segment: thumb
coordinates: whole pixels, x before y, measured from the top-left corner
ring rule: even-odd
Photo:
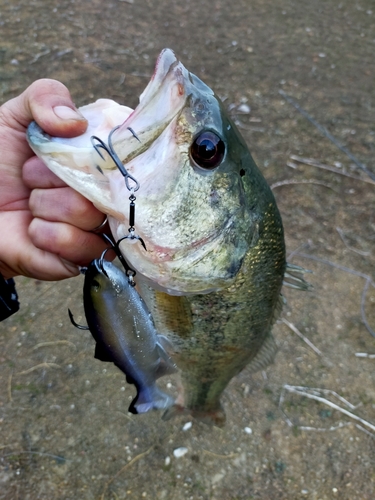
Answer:
[[[65,85],[55,80],[49,79],[40,79],[31,84],[21,95],[5,103],[2,108],[7,121],[7,125],[14,130],[24,131],[31,121],[35,120],[42,129],[50,135],[62,137],[73,137],[84,133],[87,127],[87,121],[77,110]]]

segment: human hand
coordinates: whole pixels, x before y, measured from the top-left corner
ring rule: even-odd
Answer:
[[[22,275],[44,280],[59,280],[79,274],[78,266],[86,265],[99,255],[107,246],[99,235],[89,232],[103,222],[104,216],[87,200],[56,177],[33,153],[26,142],[26,129],[31,121],[35,120],[41,128],[51,135],[62,137],[73,137],[81,134],[87,129],[87,122],[77,111],[65,86],[58,81],[43,79],[33,83],[19,96],[0,106],[0,271],[6,279],[14,276]]]

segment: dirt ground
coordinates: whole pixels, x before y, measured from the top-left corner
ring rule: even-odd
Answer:
[[[17,278],[22,311],[0,325],[0,500],[76,500],[163,499],[168,500],[305,499],[375,499],[375,358],[359,357],[355,353],[375,354],[375,342],[363,320],[375,331],[375,187],[356,165],[279,93],[281,89],[344,144],[373,173],[375,146],[375,8],[373,0],[233,0],[157,0],[86,0],[0,0],[0,102],[12,98],[39,76],[61,79],[70,89],[78,106],[106,96],[133,107],[150,77],[158,53],[165,47],[173,48],[184,64],[218,93],[239,126],[260,169],[273,187],[284,221],[289,260],[312,270],[309,280],[315,288],[308,293],[285,289],[287,301],[282,317],[296,327],[320,351],[316,352],[282,321],[273,327],[279,350],[275,363],[265,371],[253,375],[244,370],[228,387],[222,399],[228,417],[223,430],[193,421],[190,429],[182,430],[189,417],[163,422],[158,414],[131,417],[126,411],[135,389],[127,385],[120,370],[93,359],[94,343],[89,333],[76,330],[69,322],[67,307],[74,309],[76,320],[82,322],[82,277],[55,284]],[[333,390],[350,402],[351,407],[330,393],[319,393],[349,413],[283,389],[285,385]],[[334,167],[338,172],[328,171],[290,159],[292,154]],[[188,448],[185,455],[177,459],[172,452],[179,447]],[[251,113],[239,113],[241,103],[250,106]]]

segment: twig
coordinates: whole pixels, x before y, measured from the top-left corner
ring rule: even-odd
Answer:
[[[141,453],[135,457],[118,471],[110,480],[108,480],[104,487],[104,488],[103,492],[101,496],[101,500],[104,500],[105,494],[107,490],[109,485],[121,474],[128,468],[142,458],[147,455],[153,450],[154,446],[153,444],[149,449],[144,452]]]
[[[354,270],[328,260],[324,259],[308,254],[296,252],[294,255],[296,255],[319,262],[326,264],[341,270],[360,277],[366,280],[361,297],[361,314],[362,320],[366,328],[373,337],[375,337],[375,332],[368,323],[365,311],[365,303],[368,289],[371,284],[375,288],[375,284],[370,275],[367,275],[358,271]]]
[[[344,176],[360,181],[374,185],[375,185],[375,181],[371,179],[364,179],[360,177],[344,172],[337,168],[321,163],[314,159],[310,158],[306,158],[295,155],[290,155],[291,159],[300,163],[319,168]]]
[[[327,399],[312,393],[306,391],[315,391],[318,389],[311,389],[307,387],[290,386],[286,384],[282,387],[288,391],[295,394],[306,397],[325,404],[330,407],[336,410],[361,423],[375,432],[375,425],[374,425],[343,408],[330,401]]]
[[[321,185],[325,187],[334,191],[334,188],[328,184],[324,183],[324,182],[312,179],[310,180],[297,180],[289,179],[291,180],[286,180],[277,182],[272,184],[270,187],[272,190],[276,188],[284,185],[299,184],[312,184]]]
[[[28,374],[40,368],[58,368],[58,369],[62,368],[58,365],[54,363],[45,362],[40,364],[39,364],[32,367],[28,369],[18,373],[18,375],[23,375]]]
[[[225,458],[225,459],[229,458],[233,458],[239,455],[237,454],[239,453],[233,453],[221,455],[222,454],[217,454],[208,450],[204,449],[202,449],[202,452],[207,454],[211,456],[213,456],[217,458]]]
[[[121,411],[117,410],[117,413],[121,414],[123,416],[127,419],[131,421],[133,420],[130,416]]]
[[[49,54],[51,52],[50,49],[46,49],[46,50],[39,53],[35,55],[33,59],[29,62],[30,65],[35,63],[36,62],[42,57]]]
[[[76,348],[76,345],[73,343],[69,341],[65,340],[55,340],[57,341],[53,341],[38,343],[38,344],[34,346],[32,350],[35,350],[39,348],[44,347],[58,345],[70,345]]]
[[[362,353],[358,352],[359,353],[355,353],[355,356],[360,358],[364,358],[375,359],[375,354]]]
[[[19,443],[11,443],[13,444],[0,445],[0,450],[5,448],[14,447],[19,445]]]
[[[298,429],[306,431],[315,431],[319,432],[334,431],[352,424],[353,423],[349,422],[344,423],[340,422],[337,426],[332,426],[328,428],[320,428],[305,426],[298,426]]]
[[[371,255],[371,252],[358,250],[352,247],[347,243],[345,234],[344,233],[342,229],[338,227],[336,227],[336,230],[341,238],[344,244],[349,250],[354,252],[362,256],[367,256]]]
[[[314,344],[297,329],[295,325],[291,323],[287,320],[285,318],[281,318],[280,321],[281,321],[286,325],[299,337],[318,355],[321,356],[328,362],[330,366],[334,366],[333,365]]]
[[[12,371],[9,376],[8,381],[8,394],[9,402],[11,402],[13,401],[12,396],[12,381],[13,371]]]
[[[61,461],[66,461],[68,460],[64,457],[51,454],[42,452],[32,451],[18,451],[16,452],[10,453],[3,455],[4,458],[10,456],[12,456],[22,454],[33,454],[42,456],[46,456]]]
[[[375,337],[375,332],[370,326],[367,320],[366,314],[365,311],[365,306],[366,298],[368,290],[370,283],[374,286],[374,284],[371,279],[367,279],[364,286],[361,298],[361,311],[362,319],[367,329],[372,336]]]
[[[325,127],[320,124],[310,115],[293,99],[280,89],[279,94],[283,96],[289,103],[309,121],[327,138],[340,150],[345,154],[363,171],[373,180],[375,180],[375,174],[368,170],[365,165],[361,162],[328,131]]]
[[[375,438],[375,435],[364,428],[358,424],[355,424],[356,428],[357,428],[362,431],[364,432],[372,438]]]
[[[317,395],[318,397],[320,393],[333,395],[335,397],[351,409],[354,410],[359,406],[355,406],[352,404],[347,400],[334,391],[329,389],[315,388],[310,388],[302,386],[292,386],[296,389],[303,391],[306,389],[311,393]]]
[[[286,165],[289,167],[295,169],[297,169],[297,165],[295,163],[288,161],[287,160]]]
[[[371,276],[341,265],[325,259],[308,254],[298,252],[293,255],[297,255],[302,257],[320,262],[324,264],[329,265],[336,268],[349,273],[363,278],[370,281],[370,284],[375,287],[375,283],[372,280]]]

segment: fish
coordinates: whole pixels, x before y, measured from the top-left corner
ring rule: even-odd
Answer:
[[[226,416],[220,401],[223,392],[231,379],[247,366],[249,371],[263,368],[272,361],[277,349],[270,330],[282,307],[281,290],[286,269],[284,233],[282,221],[273,193],[256,165],[244,140],[215,92],[182,64],[171,49],[166,49],[159,55],[154,73],[134,111],[108,100],[101,100],[79,109],[89,120],[88,132],[77,138],[66,139],[50,137],[34,123],[29,126],[28,138],[31,148],[58,176],[89,199],[107,215],[114,238],[117,242],[129,234],[129,194],[136,196],[134,226],[137,235],[145,244],[146,248],[135,238],[124,239],[119,245],[124,258],[137,273],[137,287],[151,314],[157,331],[168,339],[173,347],[172,358],[179,370],[179,395],[174,405],[166,410],[165,418],[182,411],[217,425],[224,425]],[[138,184],[129,191],[120,170],[104,150],[99,154],[89,141],[92,134],[106,143],[111,132],[111,146],[127,171]]]
[[[176,367],[163,346],[163,339],[158,335],[147,307],[135,288],[130,284],[128,278],[122,270],[112,263],[101,258],[93,260],[86,270],[83,291],[85,315],[88,327],[96,342],[95,353],[95,358],[107,362],[113,362],[126,376],[127,382],[136,386],[137,394],[129,406],[129,412],[136,414],[146,413],[151,410],[165,410],[174,404],[174,398],[163,391],[156,384],[156,380],[162,376],[176,372]]]

